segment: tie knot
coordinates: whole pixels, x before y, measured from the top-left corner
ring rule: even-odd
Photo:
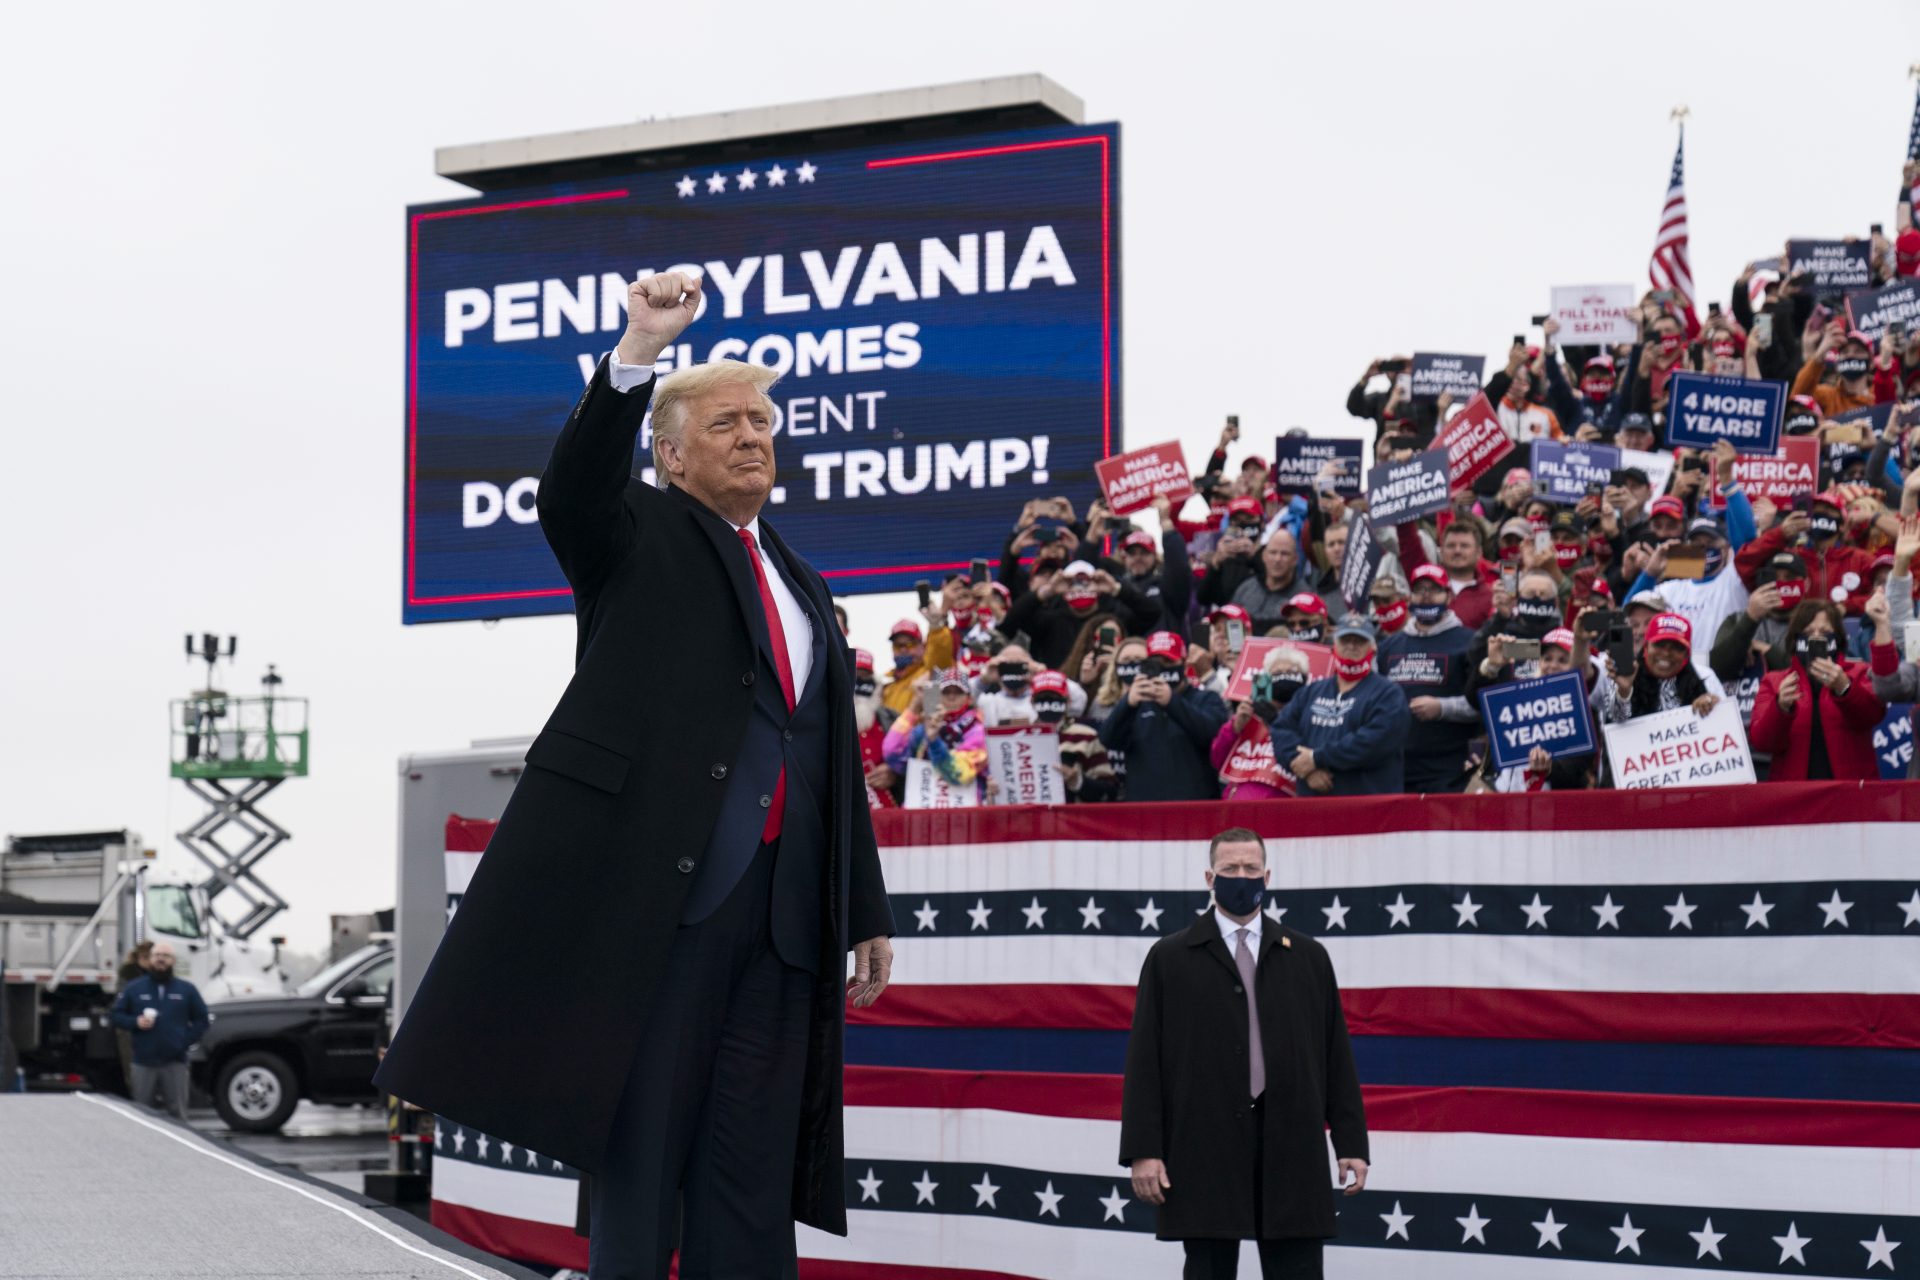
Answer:
[[[757,546],[753,534],[748,528],[742,527],[737,530],[737,534],[744,545],[750,550],[757,550]]]
[[[1241,945],[1245,945],[1251,931],[1246,927],[1241,927],[1235,930],[1236,942]]]

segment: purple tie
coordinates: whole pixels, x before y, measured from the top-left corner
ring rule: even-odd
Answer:
[[[1242,927],[1234,931],[1236,939],[1235,960],[1246,993],[1249,1028],[1249,1071],[1251,1096],[1258,1097],[1263,1093],[1265,1082],[1264,1049],[1262,1045],[1255,993],[1256,959],[1248,945],[1249,928]]]

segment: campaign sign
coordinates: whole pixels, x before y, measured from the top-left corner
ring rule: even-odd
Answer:
[[[1797,495],[1817,491],[1821,444],[1815,436],[1791,436],[1783,439],[1780,449],[1773,454],[1763,456],[1743,455],[1734,460],[1733,476],[1753,503],[1765,498],[1779,508],[1786,509]],[[1725,509],[1725,500],[1719,496],[1717,483],[1702,486],[1701,509],[1717,513]]]
[[[1610,446],[1583,444],[1564,444],[1544,439],[1536,439],[1531,443],[1529,464],[1533,477],[1535,494],[1555,504],[1573,505],[1585,498],[1588,484],[1608,485],[1613,472],[1622,466],[1620,449]]]
[[[903,807],[911,809],[964,808],[979,807],[977,783],[950,784],[929,759],[911,757],[907,762]]]
[[[1789,275],[1812,273],[1812,289],[1817,293],[1830,293],[1837,290],[1865,288],[1872,283],[1870,260],[1871,242],[1866,240],[1789,240],[1788,245]]]
[[[1513,449],[1515,443],[1505,430],[1484,392],[1476,392],[1465,408],[1446,425],[1435,444],[1447,454],[1450,488],[1457,489],[1470,485]]]
[[[1608,345],[1637,342],[1640,336],[1638,324],[1626,314],[1635,305],[1634,286],[1630,284],[1557,286],[1552,288],[1550,314],[1561,325],[1557,339],[1562,345],[1581,346]]]
[[[1326,645],[1283,637],[1248,637],[1224,697],[1230,702],[1251,698],[1253,676],[1260,671],[1304,670],[1310,679],[1320,679],[1332,673],[1332,649]]]
[[[994,803],[1000,805],[1035,804],[1060,804],[1065,802],[1063,781],[1060,769],[1060,748],[1058,731],[1053,725],[995,725],[986,729],[989,778],[996,784]]]
[[[1333,471],[1335,492],[1343,498],[1360,493],[1363,468],[1364,444],[1359,439],[1316,439],[1301,437],[1282,437],[1276,440],[1269,482],[1279,493],[1312,496],[1317,492],[1316,481],[1325,468]]]
[[[1849,293],[1845,301],[1851,327],[1862,332],[1876,344],[1880,342],[1890,323],[1900,322],[1909,334],[1920,328],[1920,279],[1902,278],[1878,290]]]
[[[1875,728],[1872,739],[1879,776],[1882,780],[1902,780],[1907,778],[1915,750],[1913,703],[1896,703],[1888,706],[1887,712]]]
[[[1594,731],[1588,710],[1584,677],[1576,670],[1551,676],[1484,687],[1479,693],[1494,767],[1501,770],[1526,764],[1534,747],[1542,747],[1554,758],[1592,753],[1596,748]]]
[[[1669,382],[1668,443],[1710,450],[1719,439],[1728,439],[1739,453],[1769,455],[1777,451],[1787,389],[1785,383],[1690,373],[1674,373]]]
[[[1348,521],[1348,539],[1341,567],[1339,590],[1350,609],[1362,613],[1367,612],[1370,589],[1384,555],[1384,550],[1373,536],[1371,523],[1366,515],[1357,513]]]
[[[1405,461],[1383,463],[1369,471],[1366,489],[1369,516],[1374,525],[1384,527],[1405,523],[1446,509],[1449,504],[1449,470],[1446,450],[1433,447]]]
[[[1125,515],[1150,507],[1156,498],[1165,495],[1176,508],[1194,493],[1181,446],[1178,442],[1167,442],[1096,461],[1095,471],[1110,510],[1117,515]]]
[[[1275,759],[1270,732],[1266,723],[1254,715],[1235,738],[1218,776],[1223,784],[1256,782],[1286,794],[1294,794],[1296,780],[1288,769]]]
[[[1658,496],[1667,492],[1672,475],[1676,467],[1676,456],[1670,452],[1654,452],[1622,448],[1620,452],[1620,468],[1638,468],[1647,475],[1652,495]]]
[[[1634,718],[1624,724],[1608,724],[1605,738],[1615,789],[1667,789],[1677,787],[1752,784],[1756,779],[1752,756],[1736,703],[1722,698],[1704,718],[1688,706]]]
[[[635,172],[411,207],[405,212],[406,316],[402,618],[406,623],[569,612],[571,591],[539,526],[535,496],[556,438],[600,360],[624,331],[626,289],[637,278],[674,269],[703,276],[698,316],[656,363],[659,374],[726,357],[773,367],[774,487],[761,516],[841,594],[908,589],[915,580],[965,570],[969,553],[1003,543],[1008,519],[1029,497],[1093,494],[1095,461],[1121,450],[1117,128],[1108,125],[1035,129],[774,155],[712,167]],[[636,432],[630,471],[651,483],[651,424],[615,427]],[[616,468],[630,465],[623,446],[604,459]]]
[[[1476,355],[1427,353],[1415,353],[1410,370],[1411,394],[1414,399],[1434,400],[1444,393],[1451,393],[1455,400],[1464,400],[1481,389],[1485,357]]]

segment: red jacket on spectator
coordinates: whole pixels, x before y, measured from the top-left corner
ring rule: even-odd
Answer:
[[[1834,780],[1878,780],[1879,773],[1871,736],[1887,710],[1872,688],[1870,671],[1864,663],[1835,657],[1850,682],[1846,695],[1838,698],[1815,682],[1798,658],[1783,670],[1767,673],[1758,689],[1748,735],[1752,749],[1772,754],[1769,781],[1806,780],[1808,771],[1813,709],[1817,702],[1826,753]],[[1779,687],[1791,674],[1799,677],[1801,693],[1790,714],[1782,710],[1778,701]]]
[[[1493,614],[1493,588],[1499,577],[1497,568],[1482,558],[1477,564],[1477,582],[1455,591],[1451,609],[1465,627],[1478,631]],[[1431,562],[1419,535],[1417,522],[1410,522],[1398,526],[1396,531],[1402,572],[1409,575],[1417,567]]]
[[[1808,567],[1807,598],[1831,599],[1832,589],[1843,586],[1847,573],[1856,575],[1855,585],[1847,589],[1844,609],[1849,616],[1861,616],[1866,599],[1871,597],[1874,553],[1837,538],[1824,554],[1810,546],[1793,548]],[[1780,526],[1765,530],[1736,553],[1736,568],[1749,590],[1755,587],[1757,573],[1765,562],[1786,547],[1786,535]]]
[[[885,763],[883,748],[886,729],[876,720],[859,735],[859,742],[863,771],[872,769],[876,765]],[[867,789],[870,808],[895,808],[895,801],[890,791],[879,791],[869,785]]]

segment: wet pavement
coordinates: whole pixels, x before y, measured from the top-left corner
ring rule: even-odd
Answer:
[[[204,1133],[356,1193],[364,1193],[364,1173],[388,1167],[389,1153],[385,1112],[379,1107],[329,1106],[302,1101],[279,1132],[264,1135],[230,1130],[211,1107],[189,1109],[189,1122]]]

